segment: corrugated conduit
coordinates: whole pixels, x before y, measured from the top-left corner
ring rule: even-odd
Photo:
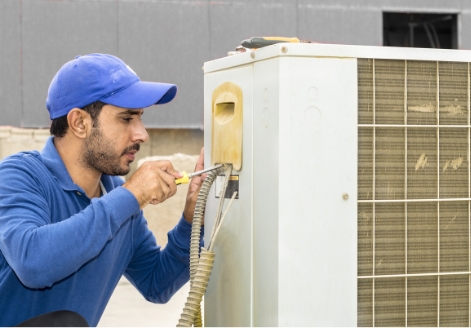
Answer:
[[[225,164],[224,166],[216,170],[209,172],[199,192],[195,208],[193,220],[190,247],[190,290],[188,298],[178,323],[176,327],[202,327],[201,302],[206,290],[216,254],[213,252],[214,242],[220,227],[237,193],[234,193],[223,216],[222,211],[227,186],[232,170],[232,164]],[[208,249],[202,248],[200,254],[200,236],[206,202],[211,187],[214,181],[219,174],[223,173],[226,172],[224,183],[221,189],[219,204],[210,241],[208,245]]]

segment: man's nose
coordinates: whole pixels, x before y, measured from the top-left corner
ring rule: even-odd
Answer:
[[[133,142],[140,142],[142,143],[147,141],[149,137],[146,129],[142,121],[141,121],[136,124],[136,125],[133,132],[132,139]]]

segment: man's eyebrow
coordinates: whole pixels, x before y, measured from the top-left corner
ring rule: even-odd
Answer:
[[[119,115],[143,115],[144,111],[141,109],[127,109],[119,113]]]

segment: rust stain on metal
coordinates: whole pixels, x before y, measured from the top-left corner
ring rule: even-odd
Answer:
[[[446,161],[446,162],[443,168],[443,172],[445,172],[448,168],[449,167],[453,168],[453,170],[455,170],[459,168],[462,165],[463,161],[463,157],[457,157],[459,158],[454,158],[456,159]]]
[[[441,112],[447,113],[448,115],[452,116],[464,114],[464,109],[462,106],[458,105],[456,106],[450,105],[441,109]]]
[[[436,111],[436,107],[430,103],[429,104],[425,104],[414,106],[409,106],[408,109],[410,111],[426,113],[432,113]]]
[[[428,157],[425,156],[425,153],[422,153],[416,163],[415,167],[415,171],[418,171],[419,169],[423,169],[424,167],[428,165]]]

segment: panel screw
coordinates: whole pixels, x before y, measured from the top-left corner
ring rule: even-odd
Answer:
[[[285,53],[289,50],[288,49],[286,46],[283,46],[281,49],[282,52]]]
[[[250,55],[253,60],[255,57],[255,52],[251,52],[251,53]]]
[[[344,193],[342,196],[342,197],[344,200],[348,200],[349,198],[349,197],[348,193]]]

